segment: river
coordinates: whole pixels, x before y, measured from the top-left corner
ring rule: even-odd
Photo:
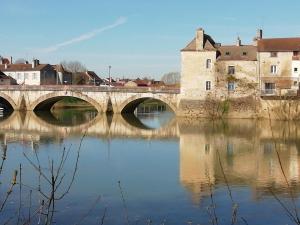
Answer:
[[[299,208],[300,155],[300,123],[263,120],[223,120],[214,121],[206,119],[177,118],[171,113],[167,112],[148,115],[128,116],[99,114],[91,110],[73,110],[69,109],[49,113],[41,112],[37,113],[31,112],[23,113],[15,112],[0,120],[1,164],[0,183],[0,224],[24,224],[28,223],[37,224],[53,223],[61,225],[68,224],[168,224],[173,225],[198,224],[231,224],[231,220],[236,218],[238,224],[292,224],[291,220],[279,202],[287,206],[291,213],[295,215],[293,202]],[[14,182],[14,170],[18,171]]]

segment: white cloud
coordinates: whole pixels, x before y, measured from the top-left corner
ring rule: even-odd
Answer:
[[[39,49],[40,52],[49,53],[54,52],[66,46],[70,45],[84,41],[91,39],[97,35],[106,31],[109,30],[113,29],[127,22],[127,18],[125,17],[121,17],[118,19],[113,23],[109,25],[99,28],[87,33],[81,35],[77,37],[71,39],[52,46],[50,46],[46,48]]]

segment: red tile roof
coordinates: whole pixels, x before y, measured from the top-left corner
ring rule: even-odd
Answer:
[[[270,39],[264,39],[258,40],[258,51],[261,52],[287,52],[300,51],[300,38],[274,38]]]
[[[231,45],[229,46],[220,46],[218,49],[218,54],[217,60],[225,61],[228,60],[237,60],[252,61],[256,61],[257,59],[257,48],[256,46],[248,45],[241,45],[239,46],[235,45]]]
[[[212,51],[215,50],[215,45],[216,45],[215,41],[211,38],[212,37],[206,34],[204,34],[203,46],[204,50]],[[196,38],[194,38],[185,48],[180,51],[196,51]]]
[[[7,68],[5,68],[5,65],[1,64],[0,65],[0,70],[3,71],[40,71],[42,70],[50,64],[40,64],[33,68],[32,69],[32,64],[7,64]]]

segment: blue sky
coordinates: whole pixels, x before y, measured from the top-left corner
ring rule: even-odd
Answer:
[[[39,58],[41,62],[56,64],[63,60],[79,60],[91,70],[95,71],[101,76],[106,76],[108,72],[108,66],[112,65],[112,76],[138,77],[149,76],[159,79],[162,74],[172,71],[180,71],[180,51],[194,36],[196,28],[203,27],[216,41],[225,44],[234,43],[237,36],[241,37],[243,43],[250,43],[256,32],[257,28],[263,28],[265,37],[273,37],[300,36],[300,25],[298,19],[300,1],[264,0],[253,0],[249,1],[225,0],[206,1],[196,0],[108,0],[71,0],[1,0],[0,9],[1,28],[0,39],[0,54],[4,56],[11,56],[15,58],[26,58],[30,60],[34,57]]]

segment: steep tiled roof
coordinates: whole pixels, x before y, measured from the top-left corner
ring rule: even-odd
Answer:
[[[258,51],[261,52],[277,52],[296,51],[300,51],[300,38],[273,38],[271,39],[264,39],[258,40]]]
[[[97,80],[101,80],[102,82],[102,79],[93,71],[88,71],[86,72],[89,77],[90,75],[90,78],[94,80],[94,79]]]
[[[5,65],[1,64],[0,66],[0,70],[3,71],[40,71],[42,70],[50,64],[40,64],[33,68],[32,69],[32,64],[7,64],[7,68],[5,68]]]
[[[241,46],[235,45],[230,45],[228,46],[220,46],[218,49],[218,55],[217,60],[225,61],[228,60],[239,60],[252,61],[256,61],[257,59],[257,48],[256,46],[248,45],[239,45]]]
[[[3,79],[8,79],[10,78],[1,71],[0,72],[0,78]]]
[[[209,35],[205,34],[204,35],[204,50],[215,50],[215,44],[216,44],[215,42]],[[196,51],[196,38],[194,38],[185,48],[180,51]]]

